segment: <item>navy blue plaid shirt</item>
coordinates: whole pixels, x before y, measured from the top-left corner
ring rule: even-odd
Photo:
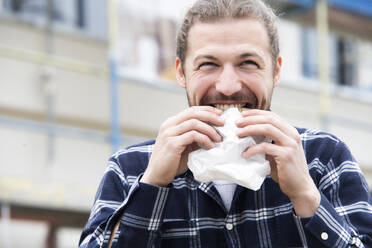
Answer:
[[[154,140],[126,148],[110,158],[109,163],[98,190],[89,220],[81,235],[80,248],[107,247],[114,226],[120,219],[120,226],[114,237],[112,247],[135,248],[146,247],[150,248],[167,247],[175,248],[264,247],[372,247],[372,201],[367,184],[357,164],[345,144],[332,135],[303,129],[298,129],[301,136],[310,174],[321,194],[321,203],[315,215],[309,218],[300,218],[295,215],[289,198],[281,192],[278,184],[268,176],[259,191],[253,191],[237,185],[230,210],[226,210],[219,194],[212,183],[202,183],[195,181],[190,171],[175,178],[169,187],[158,187],[139,182],[142,174],[146,168],[153,148]]]

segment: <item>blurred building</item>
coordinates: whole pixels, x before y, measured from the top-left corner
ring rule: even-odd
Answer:
[[[81,230],[87,219],[99,181],[105,171],[107,158],[113,153],[114,137],[120,137],[120,145],[124,146],[150,138],[155,138],[159,125],[168,117],[187,107],[186,95],[174,82],[174,62],[175,35],[185,9],[192,1],[164,0],[118,1],[119,34],[115,48],[110,52],[108,26],[110,18],[106,1],[71,0],[0,0],[0,216],[0,247],[8,248],[25,247],[76,247]],[[295,126],[326,130],[338,136],[349,145],[366,176],[372,190],[372,160],[369,147],[372,134],[372,1],[343,1],[329,0],[328,12],[329,32],[325,34],[328,41],[326,69],[318,65],[325,54],[318,54],[318,43],[315,0],[282,0],[270,2],[281,11],[280,31],[283,66],[281,85],[274,92],[273,109]],[[112,58],[118,63],[118,92],[112,92],[114,80]],[[322,88],[319,79],[320,70],[326,71],[329,79],[329,85]],[[115,127],[115,123],[119,124],[119,134]]]

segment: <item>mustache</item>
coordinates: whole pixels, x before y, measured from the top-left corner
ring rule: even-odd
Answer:
[[[246,89],[242,89],[241,91],[237,92],[232,95],[228,96],[221,93],[217,92],[203,96],[200,102],[200,105],[207,105],[220,102],[230,102],[228,101],[235,102],[242,102],[247,103],[251,105],[251,108],[257,108],[258,102],[257,97],[250,90]]]

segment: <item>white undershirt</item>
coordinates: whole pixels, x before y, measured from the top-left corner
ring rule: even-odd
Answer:
[[[232,201],[237,184],[236,184],[232,182],[220,180],[215,180],[217,181],[213,181],[214,185],[219,193],[223,201],[225,207],[228,212],[230,210]]]

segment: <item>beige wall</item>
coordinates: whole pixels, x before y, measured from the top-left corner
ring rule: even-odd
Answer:
[[[100,179],[106,167],[106,160],[111,154],[111,148],[108,142],[90,139],[84,139],[63,135],[56,135],[51,144],[47,134],[31,128],[25,129],[0,122],[0,201],[17,202],[38,206],[76,209],[89,211]],[[4,52],[0,57],[0,117],[24,119],[45,123],[47,108],[46,97],[49,93],[41,79],[42,73],[50,73],[50,80],[55,103],[54,110],[57,124],[109,133],[110,103],[109,84],[107,78],[96,76],[97,73],[85,74],[31,63],[32,59],[18,58],[14,54],[5,56]],[[125,137],[134,136],[143,137],[134,140],[141,140],[155,137],[159,126],[168,117],[187,107],[186,97],[182,89],[175,89],[175,85],[164,86],[169,90],[146,83],[131,83],[127,81],[120,84],[120,102],[121,124]],[[372,189],[372,161],[369,142],[372,138],[372,102],[351,93],[347,96],[334,90],[331,97],[329,130],[345,141],[350,147],[365,173]],[[294,125],[316,129],[321,128],[318,116],[318,93],[312,86],[303,87],[298,62],[302,59],[296,54],[290,54],[292,49],[299,45],[288,43],[283,46],[283,55],[288,54],[283,70],[283,81],[274,93],[273,110]],[[71,58],[98,66],[106,66],[106,44],[88,38],[57,34],[54,39],[54,55]],[[0,20],[0,45],[15,48],[44,52],[44,37],[41,31],[30,26],[14,22]],[[286,22],[280,32],[298,33],[298,28]],[[349,126],[347,121],[337,121],[336,117],[346,118],[350,121],[357,121],[357,125]],[[53,143],[54,155],[51,161],[47,149]],[[78,231],[65,230],[65,237],[71,232],[78,236]],[[31,244],[27,241],[28,247],[39,247],[39,243]],[[129,145],[133,140],[124,139],[124,145]],[[44,233],[46,228],[40,227],[40,233]]]
[[[105,168],[105,162],[111,153],[110,143],[59,136],[54,137],[54,159],[51,165],[47,154],[48,136],[44,133],[37,133],[2,125],[0,132],[2,139],[1,145],[2,156],[0,156],[2,185],[8,190],[1,190],[0,196],[14,200],[22,200],[29,203],[35,202],[33,197],[39,199],[40,203],[66,207],[89,209],[98,182]],[[57,124],[67,125],[108,132],[110,117],[110,105],[109,84],[106,78],[54,68],[49,68],[45,71],[50,72],[55,102],[54,110]],[[120,88],[120,102],[121,124],[125,134],[147,138],[154,138],[161,123],[168,117],[187,107],[186,97],[182,89],[174,90],[166,90],[143,83],[121,83]],[[44,122],[47,108],[45,98],[47,96],[39,75],[46,70],[41,65],[12,58],[0,56],[0,114],[6,117],[24,118]],[[368,142],[372,137],[372,132],[356,126],[348,126],[342,122],[337,122],[334,117],[340,117],[372,125],[372,103],[358,99],[354,96],[343,97],[335,91],[331,96],[330,121],[329,130],[347,142],[368,176],[368,180],[372,185],[372,160],[369,155]],[[273,109],[294,125],[317,129],[321,128],[318,116],[318,91],[290,84],[290,77],[284,77],[283,82],[275,91],[273,102]],[[106,65],[106,48],[105,44],[92,40],[65,35],[56,35],[55,40],[55,54],[61,56],[82,60],[98,66]],[[0,32],[10,34],[0,36],[0,43],[12,47],[42,51],[43,33],[38,30],[19,24],[3,22],[0,26]],[[33,194],[18,199],[18,194],[5,193],[14,189],[21,190],[22,186],[14,187],[6,186],[26,182],[33,186],[26,189]],[[282,29],[286,27],[294,33],[295,28],[289,24],[285,24]],[[85,195],[85,201],[76,201],[81,193]],[[40,191],[46,185],[50,185],[47,192]],[[289,60],[289,66],[295,62],[299,57]],[[13,184],[3,183],[9,179]],[[52,197],[54,190],[58,193]],[[124,140],[126,144],[132,141]],[[283,73],[291,73],[284,70]]]

